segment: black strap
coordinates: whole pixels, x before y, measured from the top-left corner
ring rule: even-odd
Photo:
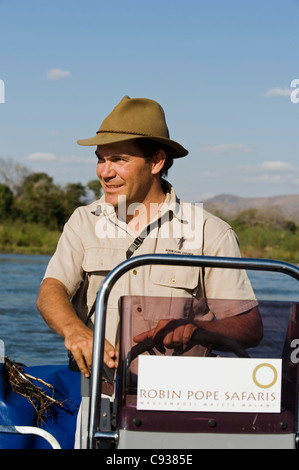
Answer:
[[[90,318],[91,318],[95,311],[96,304],[98,293],[96,294],[96,298],[92,306],[90,311],[89,312],[85,322],[85,324],[86,326],[88,322]]]
[[[135,251],[135,250],[139,248],[143,242],[145,238],[137,237],[130,246],[127,251],[126,254],[127,259],[128,259],[132,256]]]
[[[135,239],[128,249],[126,253],[126,258],[128,259],[132,256],[136,249],[138,249],[142,244],[145,239],[150,232],[150,227],[147,227],[146,231],[145,236],[141,237],[139,236]],[[88,321],[94,313],[95,311],[97,297],[98,293],[97,292],[96,298],[92,307],[87,317],[85,324],[87,324]],[[159,218],[158,223],[159,228],[161,225],[161,221]]]
[[[137,237],[130,246],[127,251],[126,254],[127,259],[128,259],[132,256],[136,249],[140,247],[143,242],[145,238]],[[69,368],[74,371],[79,370],[77,365],[70,351],[68,352],[69,358]],[[85,322],[86,326],[89,320],[95,312],[96,304],[98,293],[97,294],[95,300],[89,312]],[[111,377],[110,380],[111,382]]]
[[[126,255],[127,259],[128,259],[132,256],[136,249],[140,247],[143,242],[145,238],[137,237],[127,250]],[[93,305],[92,305],[91,309],[88,314],[85,324],[87,324],[88,320],[91,318],[95,311],[97,296],[96,294],[96,298]]]
[[[144,235],[142,236],[138,236],[133,242],[128,249],[126,253],[126,256],[128,260],[131,256],[132,256],[136,249],[137,249],[141,246],[143,242],[150,232],[151,231],[151,227],[149,224],[141,233]],[[161,219],[157,219],[159,220],[157,221],[158,227],[161,227]]]

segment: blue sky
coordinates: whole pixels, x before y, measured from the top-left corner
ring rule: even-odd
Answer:
[[[176,161],[169,174],[169,179],[175,186],[179,197],[198,202],[210,196],[226,193],[246,197],[298,194],[299,180],[299,103],[292,102],[291,95],[299,102],[299,84],[292,88],[290,83],[299,77],[299,0],[293,0],[179,0],[109,0],[0,0],[0,79],[5,86],[3,104],[0,91],[0,158],[11,159],[35,171],[44,171],[54,178],[55,183],[80,182],[84,184],[95,177],[96,165],[93,148],[77,146],[77,139],[93,136],[102,121],[124,95],[150,98],[158,101],[164,108],[171,136],[189,150],[189,156]]]

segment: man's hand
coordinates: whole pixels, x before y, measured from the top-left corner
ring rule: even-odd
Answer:
[[[133,339],[137,344],[149,338],[153,338],[156,347],[161,353],[165,353],[165,347],[169,349],[186,349],[194,332],[199,326],[189,320],[179,319],[178,320],[172,319],[161,319],[154,329],[144,332],[134,337]]]
[[[73,308],[70,301],[72,295],[61,282],[53,278],[47,278],[42,282],[37,302],[37,307],[48,326],[65,338],[65,346],[73,355],[81,372],[87,377],[89,377],[91,368],[93,344],[93,331],[86,326],[79,318]],[[115,348],[105,339],[104,354],[104,362],[111,368],[118,366],[118,355],[119,357],[118,347]]]
[[[72,331],[69,335],[65,337],[65,347],[72,353],[75,360],[80,370],[85,377],[89,377],[90,375],[92,363],[93,335],[93,331],[88,328],[82,324],[79,329],[77,328]],[[104,361],[109,368],[114,368],[118,366],[118,359],[119,353],[118,348],[114,348],[111,343],[105,340],[104,349]]]
[[[89,377],[90,375],[92,360],[93,338],[93,331],[91,330],[82,323],[77,325],[69,332],[65,336],[65,345],[66,349],[72,353],[75,360],[80,370],[85,377]]]
[[[104,352],[104,361],[109,368],[117,368],[119,363],[119,346],[117,343],[116,347],[113,347],[110,342],[105,339]]]
[[[153,339],[158,350],[163,353],[165,352],[165,347],[170,348],[176,348],[186,349],[195,330],[199,328],[218,334],[237,342],[245,348],[253,347],[257,346],[263,337],[263,324],[257,307],[241,314],[214,321],[201,321],[197,320],[196,323],[189,320],[167,320],[163,319],[158,322],[156,328],[140,334],[133,338],[135,342],[139,343],[148,338]]]

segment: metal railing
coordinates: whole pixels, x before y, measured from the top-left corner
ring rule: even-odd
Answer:
[[[119,278],[131,269],[141,266],[148,265],[167,265],[205,267],[218,268],[243,269],[247,270],[279,272],[290,276],[299,281],[299,267],[280,261],[261,259],[235,258],[215,257],[184,255],[158,254],[150,254],[131,258],[116,266],[107,276],[103,282],[99,291],[97,298],[95,314],[94,331],[93,360],[92,365],[89,410],[89,418],[87,442],[88,448],[94,448],[96,439],[99,438],[110,440],[117,440],[117,432],[103,432],[97,429],[100,415],[100,399],[102,391],[102,383],[106,316],[108,299],[112,288]]]
[[[56,450],[61,449],[60,445],[54,436],[47,431],[33,426],[23,426],[15,425],[17,426],[9,425],[0,425],[0,433],[10,433],[17,434],[30,435],[30,434],[39,436],[44,439],[50,444],[51,448]]]

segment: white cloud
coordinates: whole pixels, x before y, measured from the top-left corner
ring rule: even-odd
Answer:
[[[277,160],[275,161],[265,161],[259,164],[255,165],[242,165],[238,166],[237,171],[244,172],[250,174],[258,174],[270,172],[272,173],[287,173],[285,172],[295,173],[299,171],[295,166],[290,163]]]
[[[28,155],[27,159],[31,161],[50,161],[57,160],[57,159],[56,155],[52,153],[41,152],[38,152]]]
[[[252,150],[249,147],[243,144],[220,144],[222,145],[213,146],[209,146],[203,147],[199,150],[202,152],[215,154],[219,154],[226,153],[224,154],[231,153],[240,153],[245,154],[243,153],[248,153]]]
[[[70,155],[66,156],[59,156],[59,157],[53,153],[43,152],[35,152],[27,156],[27,160],[34,161],[58,161],[62,164],[65,163],[70,165],[72,164],[79,165],[83,165],[93,163],[91,164],[96,164],[96,158],[94,157],[83,157]]]
[[[50,80],[57,80],[70,77],[71,75],[71,73],[69,71],[60,69],[51,69],[51,70],[47,72],[47,79]]]
[[[280,171],[278,172],[284,171],[288,171],[293,170],[296,168],[291,164],[286,162],[278,161],[266,161],[261,164],[261,168],[266,170],[275,171]]]
[[[251,177],[247,178],[247,181],[254,183],[263,183],[267,184],[267,183],[271,184],[275,183],[276,184],[282,184],[290,186],[295,186],[297,187],[299,183],[299,174],[286,173],[286,174],[273,173],[269,174],[263,173],[250,178]]]
[[[290,96],[292,92],[293,91],[287,88],[272,88],[262,95],[266,98],[274,98],[282,96]]]
[[[246,175],[246,181],[253,183],[266,183],[285,184],[298,186],[299,178],[299,169],[290,163],[277,160],[278,161],[265,161],[258,165],[245,165],[239,166],[236,170],[237,173]]]

